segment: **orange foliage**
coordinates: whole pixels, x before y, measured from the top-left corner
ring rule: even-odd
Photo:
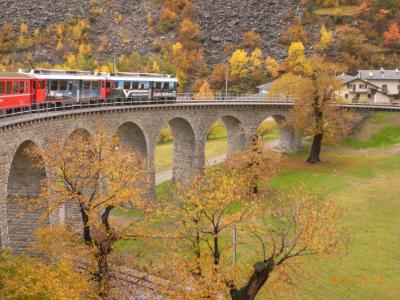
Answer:
[[[248,31],[250,32],[244,32],[243,34],[243,38],[240,45],[241,45],[242,48],[249,48],[253,49],[256,48],[260,48],[262,44],[262,40],[261,36],[257,33],[253,31]]]
[[[160,22],[167,23],[167,24],[174,23],[177,19],[177,13],[170,9],[171,8],[165,7],[162,10],[160,20],[162,21]]]
[[[400,30],[399,26],[397,22],[393,22],[389,27],[388,32],[387,30],[384,34],[384,41],[385,45],[392,46],[400,45]]]

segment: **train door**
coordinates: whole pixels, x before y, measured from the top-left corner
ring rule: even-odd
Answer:
[[[33,94],[35,99],[35,103],[44,103],[46,99],[46,81],[44,80],[39,80],[35,79],[37,80],[33,80]]]
[[[71,98],[76,100],[76,102],[79,102],[80,96],[80,81],[76,80],[72,81],[70,83],[71,92],[72,92]]]

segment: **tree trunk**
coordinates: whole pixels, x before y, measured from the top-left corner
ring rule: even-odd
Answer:
[[[308,163],[316,163],[320,162],[320,158],[321,146],[323,137],[323,133],[317,133],[319,134],[315,135],[313,141],[311,149],[310,154],[307,160]]]
[[[260,290],[268,279],[270,274],[273,270],[275,265],[274,261],[271,259],[264,262],[259,262],[254,265],[254,271],[246,285],[239,290],[235,289],[235,288],[230,290],[231,298],[233,300],[254,300]]]
[[[214,254],[213,252],[214,258],[214,264],[217,265],[219,264],[220,254],[218,242],[218,238],[217,233],[214,234],[216,234],[214,238]]]
[[[97,277],[98,282],[99,292],[98,292],[101,299],[111,299],[111,273],[109,267],[107,258],[107,254],[104,253],[100,253],[97,259],[98,269],[98,279]]]

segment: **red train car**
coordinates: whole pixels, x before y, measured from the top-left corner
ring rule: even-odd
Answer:
[[[0,108],[5,109],[3,108],[22,107],[27,107],[31,105],[33,98],[32,85],[32,81],[31,77],[23,74],[18,73],[6,72],[0,72]]]

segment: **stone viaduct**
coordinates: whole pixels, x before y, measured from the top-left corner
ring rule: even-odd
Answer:
[[[16,195],[35,197],[40,191],[41,181],[46,180],[48,171],[36,169],[24,150],[32,144],[44,150],[52,137],[65,144],[76,132],[83,131],[91,135],[95,134],[101,120],[110,133],[119,135],[121,144],[132,147],[146,158],[151,179],[150,196],[154,196],[155,186],[155,149],[160,130],[167,124],[171,126],[174,138],[173,177],[174,181],[180,181],[203,169],[205,164],[205,144],[209,130],[215,121],[222,119],[228,131],[228,154],[243,149],[250,144],[253,136],[263,120],[271,116],[277,121],[280,137],[280,146],[283,151],[294,152],[300,149],[301,140],[292,129],[285,127],[283,120],[288,116],[292,103],[267,103],[267,101],[227,103],[211,101],[202,103],[183,103],[156,105],[101,107],[39,113],[0,120],[0,248],[10,248],[16,253],[27,249],[42,212],[25,209],[13,201]],[[77,220],[76,208],[67,207],[56,216],[52,216],[43,222],[48,224],[60,222],[72,223]]]

